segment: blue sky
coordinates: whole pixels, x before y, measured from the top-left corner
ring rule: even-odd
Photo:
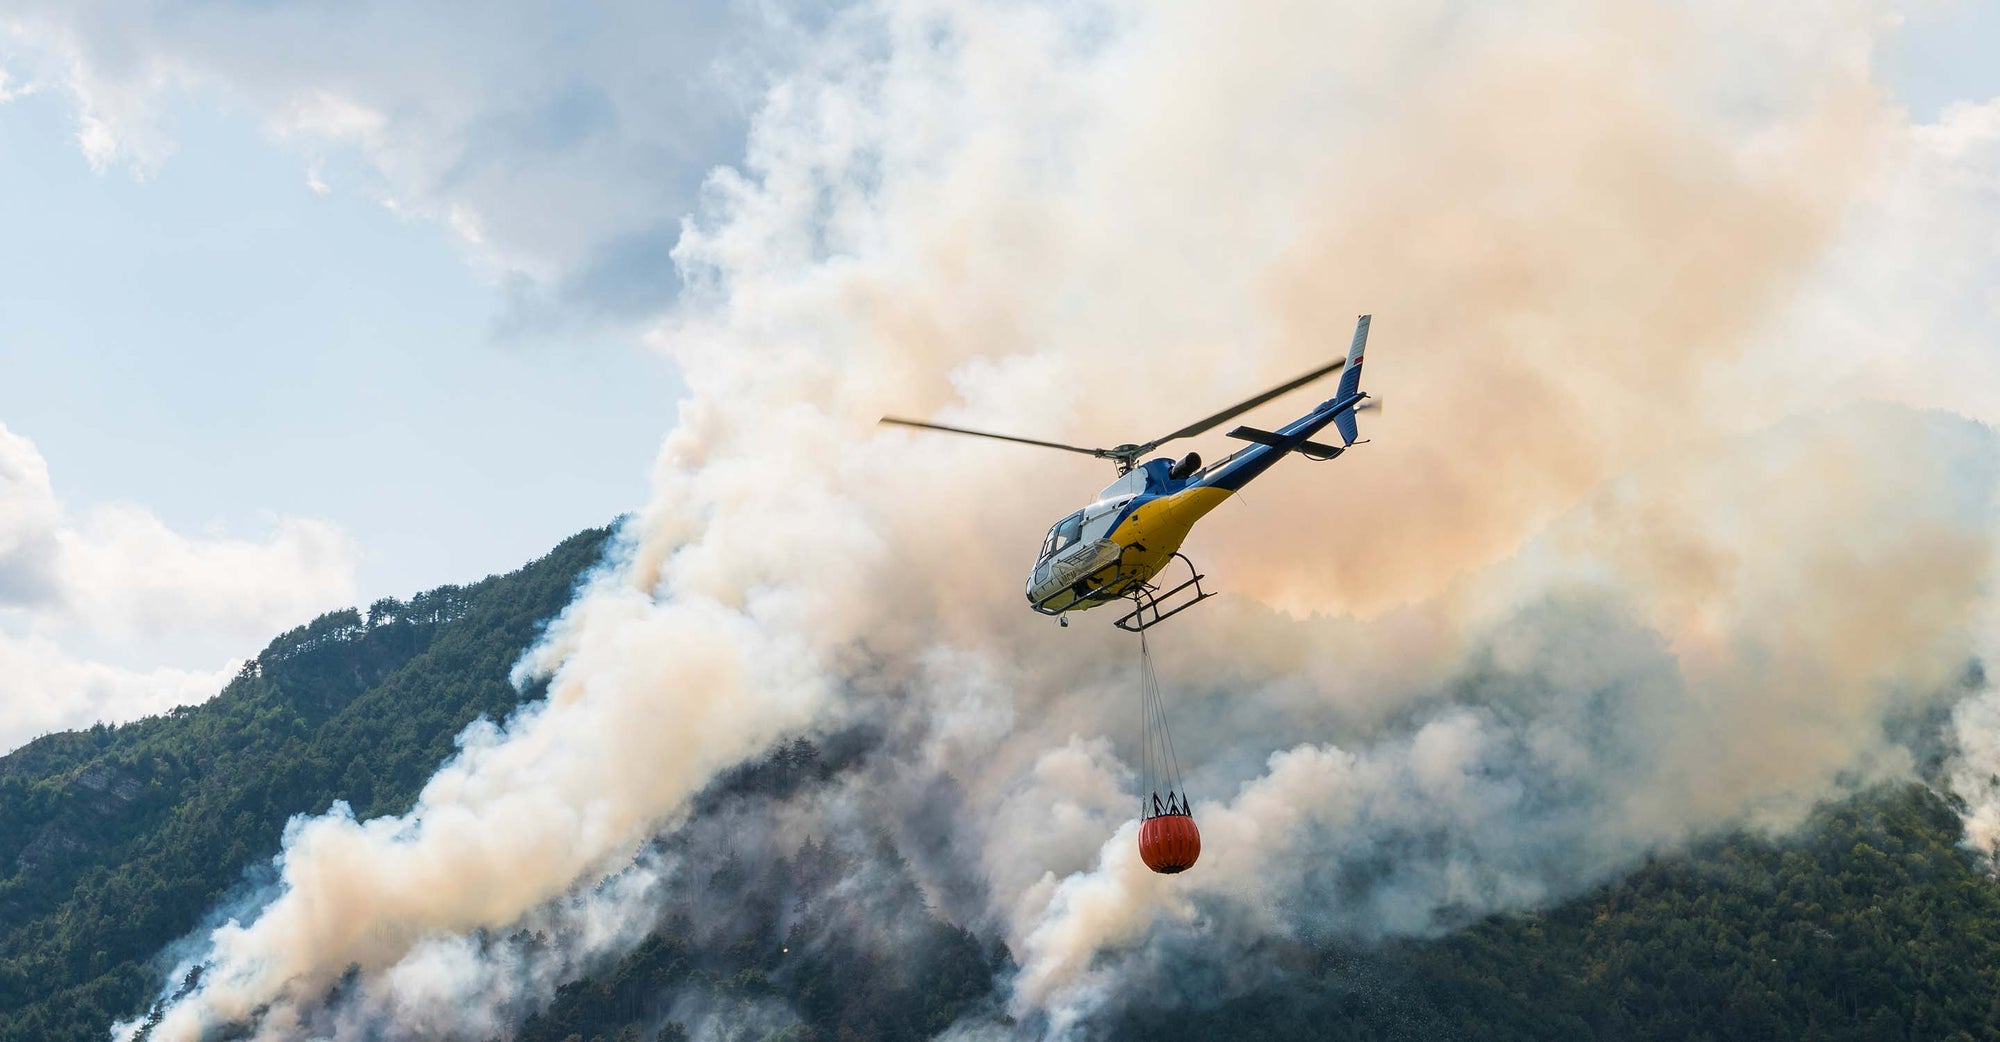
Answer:
[[[74,506],[118,500],[139,502],[177,529],[257,533],[275,513],[331,518],[359,539],[361,595],[401,593],[514,567],[580,527],[602,523],[641,500],[649,459],[674,415],[677,386],[667,363],[635,345],[629,329],[582,326],[550,332],[500,331],[501,296],[437,223],[400,217],[356,192],[313,193],[299,158],[277,150],[242,116],[190,102],[174,113],[175,155],[142,181],[121,170],[94,172],[74,144],[74,117],[66,98],[43,92],[0,107],[0,221],[10,245],[0,256],[6,304],[0,316],[0,422],[34,441],[48,460],[58,493]]]
[[[1949,103],[1960,100],[1983,101],[2000,95],[2000,63],[1993,59],[2000,50],[2000,4],[1970,0],[1932,0],[1908,5],[1898,31],[1889,35],[1887,45],[1877,59],[1882,77],[1918,121],[1931,121]]]
[[[209,691],[231,661],[319,611],[512,569],[571,533],[638,506],[680,392],[675,372],[641,337],[670,306],[677,285],[668,252],[709,171],[740,160],[766,69],[824,25],[818,5],[604,3],[589,16],[500,4],[462,22],[442,10],[381,3],[213,11],[198,19],[173,0],[55,3],[0,3],[0,396],[0,546],[0,664],[16,671],[0,698],[70,706],[0,735],[0,749],[41,726],[129,716]],[[2000,4],[1926,3],[1911,7],[1874,57],[1882,78],[1921,123],[1954,102],[2000,96]],[[46,561],[93,563],[89,581],[68,573],[10,590],[9,569],[28,575]],[[149,607],[113,624],[103,617],[125,573]],[[9,536],[10,511],[31,521]]]

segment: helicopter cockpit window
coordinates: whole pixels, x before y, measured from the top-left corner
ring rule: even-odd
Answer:
[[[1079,511],[1057,523],[1051,530],[1045,541],[1041,557],[1045,558],[1070,546],[1080,539],[1083,520],[1083,514]]]

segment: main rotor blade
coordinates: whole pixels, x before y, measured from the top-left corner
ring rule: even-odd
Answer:
[[[1104,458],[1104,450],[1080,447],[1066,444],[975,430],[928,422],[895,417],[883,416],[879,423],[1007,441],[1067,451]]]
[[[1344,358],[1296,378],[1160,438],[1137,447],[1136,455],[1142,455],[1167,442],[1196,435],[1289,392],[1342,369],[1347,362]]]

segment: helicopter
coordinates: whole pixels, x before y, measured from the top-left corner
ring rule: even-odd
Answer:
[[[1195,522],[1291,452],[1315,461],[1331,461],[1359,442],[1356,412],[1379,406],[1379,401],[1358,389],[1371,316],[1360,315],[1347,356],[1149,442],[1091,448],[896,417],[881,417],[883,424],[1002,440],[1083,454],[1113,462],[1120,476],[1090,504],[1056,522],[1049,530],[1028,579],[1026,595],[1031,608],[1068,626],[1067,613],[1130,599],[1135,607],[1113,624],[1132,633],[1142,631],[1215,595],[1201,585],[1204,577],[1179,549]],[[1273,432],[1239,425],[1225,435],[1251,444],[1206,467],[1197,453],[1138,461],[1164,444],[1200,434],[1251,409],[1335,372],[1344,372],[1334,397]],[[1185,564],[1189,578],[1164,591],[1155,579],[1176,559]],[[1311,439],[1330,424],[1338,430],[1342,444],[1331,446]]]

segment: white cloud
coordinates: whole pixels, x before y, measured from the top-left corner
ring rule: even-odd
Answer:
[[[31,443],[0,426],[0,605],[37,602],[53,593],[52,565],[60,510],[49,480],[46,463]]]
[[[200,703],[217,693],[239,665],[231,661],[212,671],[164,668],[141,672],[76,658],[45,636],[12,637],[0,632],[0,677],[6,677],[0,693],[0,752],[9,751],[42,734],[81,727],[100,722],[117,722],[160,713],[181,705]]]
[[[585,19],[564,7],[492,3],[469,19],[421,5],[374,2],[327,7],[278,5],[248,13],[192,12],[172,1],[26,0],[0,15],[0,54],[33,82],[66,92],[77,106],[77,142],[93,165],[145,174],[172,156],[171,110],[190,96],[246,110],[304,161],[313,191],[360,192],[409,215],[446,224],[465,239],[468,252],[515,291],[516,319],[539,322],[577,313],[633,318],[653,314],[671,298],[676,282],[669,254],[709,168],[736,158],[764,59],[790,37],[776,7],[722,0],[670,5],[634,0],[599,6]]]
[[[326,521],[280,518],[263,539],[183,535],[137,506],[107,505],[70,517],[55,494],[45,461],[30,440],[0,425],[0,752],[48,731],[131,719],[215,695],[240,661],[276,632],[353,599],[357,548],[349,537]],[[135,646],[159,653],[166,663],[135,669],[112,649]]]
[[[219,631],[243,640],[262,640],[309,614],[352,599],[356,550],[351,540],[333,524],[313,519],[283,518],[264,540],[183,536],[146,511],[126,504],[93,510],[81,524],[58,533],[63,609],[70,617],[117,634],[141,635],[179,630]]]
[[[5,68],[0,68],[0,104],[4,104],[33,92],[32,86],[16,85]]]

